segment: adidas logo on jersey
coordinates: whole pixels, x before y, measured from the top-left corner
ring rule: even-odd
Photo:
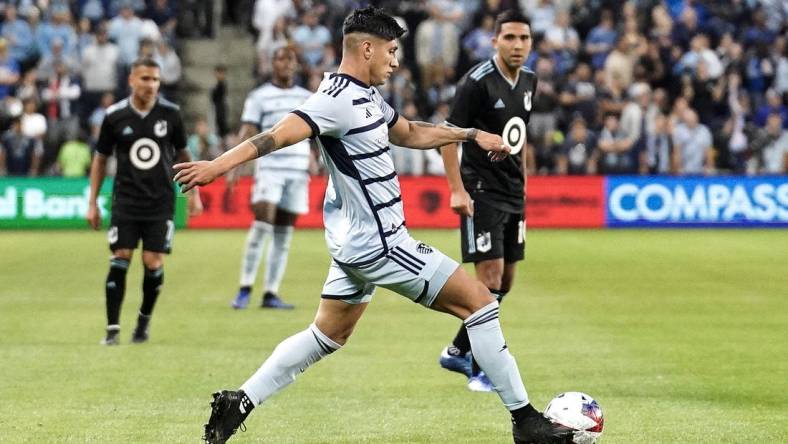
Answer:
[[[133,131],[131,127],[127,126],[123,129],[122,134],[124,136],[133,134]]]
[[[369,108],[366,108],[365,113],[365,118],[369,118],[372,117],[372,114]]]
[[[495,102],[494,109],[501,109],[505,108],[505,105],[500,97],[496,103]]]

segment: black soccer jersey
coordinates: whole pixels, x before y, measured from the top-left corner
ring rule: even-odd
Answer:
[[[447,122],[458,127],[474,127],[492,133],[502,135],[506,141],[508,136],[502,134],[507,122],[518,117],[528,124],[537,79],[533,72],[522,67],[514,84],[503,75],[493,58],[475,66],[460,80]],[[491,162],[486,152],[473,142],[463,142],[461,173],[464,185],[473,198],[483,200],[506,212],[520,213],[524,211],[522,159],[524,148],[518,154],[509,156],[501,162]],[[515,138],[526,137],[524,133],[514,133]],[[510,134],[508,141],[513,142]]]
[[[109,107],[103,121],[97,145],[97,151],[108,156],[114,153],[117,159],[117,170],[113,188],[112,209],[113,215],[121,218],[145,220],[172,219],[174,211],[174,190],[172,166],[178,150],[186,149],[186,138],[178,106],[159,97],[153,108],[146,114],[141,114],[130,105],[130,99],[125,99]]]

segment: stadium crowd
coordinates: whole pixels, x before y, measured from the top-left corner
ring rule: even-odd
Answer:
[[[447,117],[456,82],[471,66],[492,56],[493,18],[504,9],[519,8],[530,18],[534,44],[526,65],[539,79],[528,128],[528,166],[530,174],[785,174],[788,170],[788,6],[783,0],[629,0],[389,0],[367,1],[337,0],[225,0],[222,20],[251,29],[258,57],[254,69],[258,82],[270,78],[270,57],[276,48],[289,44],[297,50],[301,62],[298,83],[313,91],[326,71],[335,71],[341,52],[341,21],[351,9],[369,3],[388,8],[409,31],[400,42],[400,68],[381,90],[386,100],[407,118],[441,123]],[[84,174],[105,107],[126,93],[127,66],[140,54],[153,55],[162,65],[162,94],[176,101],[182,70],[177,53],[178,13],[175,0],[81,0],[68,2],[23,0],[4,3],[4,20],[0,26],[0,92],[5,168],[0,174]],[[193,131],[189,145],[196,156],[206,158],[218,155],[236,123],[199,121],[186,123]],[[402,174],[443,174],[439,153],[395,149],[395,159]],[[196,32],[205,38],[214,35],[209,12],[191,20],[202,25]],[[200,15],[206,0],[181,4],[184,13]],[[13,153],[35,153],[11,169]]]

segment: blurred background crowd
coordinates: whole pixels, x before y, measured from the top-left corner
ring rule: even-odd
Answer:
[[[212,37],[218,24],[246,29],[254,41],[256,56],[251,66],[217,66],[211,118],[185,122],[190,131],[189,146],[196,158],[212,158],[237,141],[232,135],[239,123],[227,121],[226,70],[248,70],[258,83],[269,80],[271,54],[286,44],[296,49],[301,63],[296,82],[314,92],[324,72],[336,70],[341,54],[341,22],[350,9],[369,4],[385,7],[409,30],[400,43],[400,68],[380,92],[406,118],[440,123],[446,120],[457,80],[472,66],[493,56],[494,17],[504,9],[519,8],[530,18],[534,47],[525,65],[539,77],[528,129],[528,168],[530,174],[783,174],[788,172],[788,6],[784,0],[629,0],[391,0],[369,1],[333,0],[224,0],[220,6],[209,0],[19,0],[0,3],[4,19],[0,27],[0,115],[2,131],[0,175],[84,175],[106,106],[127,95],[126,78],[129,64],[140,55],[152,55],[162,66],[162,94],[177,103],[183,72],[178,52],[183,39]],[[403,174],[443,174],[439,152],[394,149],[397,168]]]

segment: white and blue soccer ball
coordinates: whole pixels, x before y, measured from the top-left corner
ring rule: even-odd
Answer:
[[[602,409],[594,399],[585,393],[577,392],[567,392],[558,395],[550,402],[544,411],[544,416],[552,422],[559,424],[574,430],[574,436],[572,442],[576,444],[595,444],[603,432],[604,420]]]

